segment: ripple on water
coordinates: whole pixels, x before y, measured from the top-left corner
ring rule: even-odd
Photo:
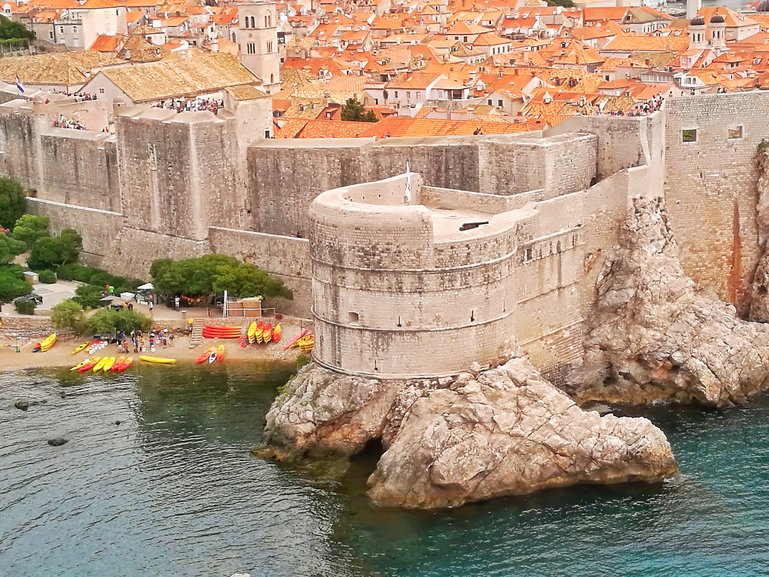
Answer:
[[[142,367],[130,375],[85,376],[55,371],[7,373],[0,377],[0,575],[124,576],[227,576],[244,570],[258,576],[399,576],[417,577],[631,575],[680,576],[763,575],[769,559],[769,445],[769,400],[762,397],[746,408],[718,411],[659,409],[645,413],[667,433],[683,471],[678,479],[654,486],[583,487],[482,503],[438,513],[373,508],[365,496],[365,481],[376,461],[368,456],[355,461],[341,480],[321,472],[322,467],[292,470],[250,457],[249,449],[259,441],[264,415],[277,388],[290,374],[284,367],[272,372],[257,368],[199,370],[195,368]],[[42,402],[24,413],[12,407],[21,398]],[[71,442],[51,448],[45,440],[62,435]]]

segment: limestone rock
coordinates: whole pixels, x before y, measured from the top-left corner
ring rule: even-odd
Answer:
[[[287,455],[351,455],[361,451],[368,441],[380,438],[386,424],[386,417],[392,405],[400,382],[345,375],[328,370],[314,363],[308,363],[288,384],[285,391],[273,404],[266,417],[266,440],[268,444],[285,450]],[[277,452],[271,456],[280,457],[281,453]]]
[[[678,257],[679,253],[660,201],[636,200],[632,213],[621,228],[619,245],[613,258],[608,259],[597,281],[597,299],[592,316],[587,320],[584,365],[572,374],[567,389],[580,401],[599,401],[641,403],[657,401],[696,402],[712,406],[723,406],[740,402],[769,386],[769,326],[739,320],[733,306],[696,291],[692,281],[686,277]]]
[[[57,447],[66,444],[69,440],[59,437],[56,438],[48,439],[47,443],[51,446]]]
[[[754,274],[751,287],[750,306],[748,317],[751,321],[769,322],[769,256],[767,252],[767,242],[769,238],[769,156],[766,150],[758,152],[757,160],[759,175],[757,186],[757,214],[756,218],[759,246],[763,248],[763,256],[760,258]]]
[[[663,433],[644,418],[623,418],[584,411],[540,375],[527,359],[518,357],[499,367],[482,372],[477,376],[464,372],[447,388],[433,389],[412,404],[387,451],[382,455],[376,470],[369,479],[370,495],[378,504],[414,508],[450,507],[503,495],[524,494],[547,488],[583,483],[614,483],[634,480],[655,481],[675,473],[677,469],[671,449]]]
[[[26,401],[18,401],[14,403],[15,408],[16,408],[23,411],[27,411],[29,409],[30,403]]]

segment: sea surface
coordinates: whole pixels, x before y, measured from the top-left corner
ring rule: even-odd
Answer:
[[[440,512],[417,512],[373,508],[365,497],[365,479],[375,465],[377,455],[365,455],[352,463],[322,462],[291,468],[255,458],[249,452],[261,439],[264,416],[277,391],[294,369],[287,365],[222,366],[208,367],[143,366],[131,374],[86,377],[59,370],[0,373],[0,577],[129,577],[228,576],[247,571],[252,577],[485,576],[749,576],[769,574],[769,397],[759,398],[746,407],[726,410],[660,409],[643,412],[666,431],[681,467],[681,477],[663,484],[585,487],[547,492],[526,498],[501,499]],[[25,412],[13,407],[17,400],[38,401]],[[54,436],[69,440],[58,448],[46,444]]]

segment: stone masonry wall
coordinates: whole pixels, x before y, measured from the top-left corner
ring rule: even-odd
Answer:
[[[711,95],[671,99],[667,103],[667,158],[665,176],[665,192],[670,223],[681,248],[681,259],[686,273],[702,287],[714,288],[720,298],[736,305],[740,314],[748,311],[747,292],[759,255],[756,220],[757,178],[756,151],[763,138],[769,139],[769,124],[765,121],[769,108],[769,92],[754,92],[725,95]],[[684,142],[684,130],[688,136],[693,142]]]
[[[83,256],[91,263],[99,263],[103,256],[114,243],[123,226],[123,218],[119,213],[34,198],[28,198],[28,206],[31,213],[48,216],[52,233],[57,233],[66,228],[71,228],[77,230],[83,238]]]
[[[41,138],[41,150],[43,161],[43,171],[40,188],[37,193],[39,198],[115,212],[120,212],[120,194],[117,174],[118,170],[115,138],[104,133],[58,128],[50,128]]]
[[[384,139],[375,143],[369,139],[354,139],[330,141],[271,141],[249,149],[252,199],[250,203],[256,209],[258,228],[263,231],[276,234],[308,236],[307,211],[313,199],[325,190],[385,179],[405,172],[407,165],[412,172],[420,174],[428,186],[505,195],[520,193],[535,189],[546,189],[546,194],[553,196],[587,188],[595,175],[597,138],[591,135],[559,135],[545,141],[529,138],[485,137],[407,139]]]

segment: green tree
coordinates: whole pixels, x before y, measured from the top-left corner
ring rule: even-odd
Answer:
[[[28,260],[28,264],[31,268],[35,269],[60,266],[76,260],[79,256],[82,246],[82,238],[77,232],[71,229],[65,229],[56,237],[50,237],[38,238],[34,243]]]
[[[0,266],[0,304],[10,302],[17,297],[28,294],[33,291],[31,285],[23,280],[23,269],[15,265]]]
[[[126,309],[117,310],[107,309],[103,309],[98,311],[88,318],[86,324],[90,332],[96,334],[107,334],[122,330],[127,333],[131,331],[138,330],[146,331],[150,329],[152,325],[152,319],[140,313]]]
[[[575,7],[573,0],[547,0],[547,6],[559,6],[567,8],[571,8]]]
[[[75,291],[75,295],[72,300],[73,300],[79,304],[84,308],[96,308],[104,304],[100,302],[102,295],[102,288],[94,285],[80,285]]]
[[[58,328],[67,328],[72,329],[76,334],[81,334],[85,328],[85,317],[83,309],[81,305],[72,299],[67,299],[54,306],[51,313],[51,321],[54,326]]]
[[[12,179],[4,177],[0,177],[0,227],[9,229],[13,228],[18,219],[26,212],[27,206],[26,196],[22,185],[18,182]]]
[[[30,40],[35,37],[34,33],[21,24],[10,20],[4,16],[0,16],[0,39],[26,39]]]
[[[373,111],[365,111],[365,107],[364,104],[353,98],[349,98],[346,102],[341,111],[341,120],[346,121],[373,122],[379,121]]]
[[[82,238],[80,234],[73,229],[63,229],[58,238],[60,245],[60,253],[61,261],[59,264],[64,265],[69,263],[73,263],[77,261],[82,250]]]
[[[34,243],[27,261],[30,268],[34,269],[47,268],[59,264],[61,259],[61,246],[59,242],[56,238],[47,237],[37,239]]]
[[[24,242],[28,249],[32,249],[35,242],[39,239],[44,238],[49,236],[49,221],[48,217],[25,214],[18,218],[13,229],[13,237],[17,240]]]
[[[0,233],[0,264],[8,264],[17,255],[22,253],[26,250],[26,246],[23,242],[18,241],[4,233]]]
[[[253,265],[240,262],[235,258],[222,255],[208,255],[198,258],[175,261],[168,259],[155,260],[150,271],[157,294],[167,296],[184,295],[193,297],[210,295],[214,293],[220,293],[226,290],[235,297],[256,296],[279,296],[290,299],[293,295],[283,284],[281,280],[271,276],[266,272]]]

